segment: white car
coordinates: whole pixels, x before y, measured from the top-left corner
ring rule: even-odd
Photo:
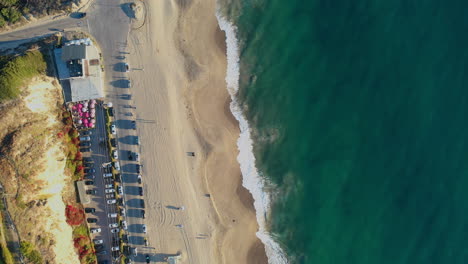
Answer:
[[[147,233],[147,229],[145,224],[143,224],[142,227],[143,232],[146,233]]]
[[[115,228],[110,230],[112,234],[113,233],[118,233],[119,232],[119,228]]]
[[[121,224],[122,228],[125,230],[127,230],[127,225],[126,221],[122,221]]]
[[[117,213],[109,213],[108,216],[110,218],[116,218],[118,216]]]
[[[101,228],[91,228],[90,231],[90,233],[100,233],[101,232]]]
[[[113,184],[107,184],[106,183],[105,188],[114,188]]]
[[[126,210],[125,212],[125,208],[121,208],[120,210],[120,214],[123,216],[125,216]]]
[[[111,193],[115,192],[115,189],[105,189],[105,193]]]
[[[111,250],[114,251],[119,251],[120,250],[119,247],[111,247]]]
[[[112,173],[104,173],[103,176],[104,178],[108,178],[113,176]]]
[[[120,166],[119,162],[114,162],[114,168],[119,171],[120,171]]]
[[[112,155],[114,159],[118,159],[118,151],[117,150],[113,150]]]
[[[124,64],[125,70],[125,72],[129,72],[129,68],[130,70],[128,63],[126,63]]]
[[[107,200],[107,204],[115,204],[116,202],[116,200],[114,199],[110,199],[112,200]]]
[[[115,125],[111,125],[110,127],[111,131],[111,134],[115,135],[116,133],[116,126]]]
[[[135,159],[138,163],[140,161],[140,157],[138,153],[135,153]]]
[[[97,245],[102,244],[103,244],[103,240],[99,240],[95,239],[94,241],[93,239],[93,243]]]
[[[123,195],[123,190],[122,186],[118,186],[117,188],[119,195]]]
[[[118,227],[118,223],[113,223],[108,225],[110,226],[108,227],[113,228],[117,228]]]

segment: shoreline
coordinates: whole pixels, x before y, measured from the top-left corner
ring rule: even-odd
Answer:
[[[242,185],[251,195],[253,200],[254,210],[259,228],[256,235],[262,242],[269,263],[274,264],[285,264],[289,262],[284,251],[281,247],[271,236],[266,227],[267,222],[266,217],[270,214],[271,195],[263,190],[265,186],[269,185],[263,177],[259,175],[258,171],[255,164],[255,157],[253,153],[253,141],[251,137],[250,128],[249,124],[240,107],[236,95],[239,88],[240,68],[240,62],[239,49],[238,45],[239,41],[236,36],[237,27],[230,22],[217,10],[216,15],[220,28],[226,33],[226,49],[227,63],[226,84],[231,98],[230,109],[232,114],[237,121],[240,129],[240,133],[237,141],[238,153],[237,160],[240,166],[242,181]]]

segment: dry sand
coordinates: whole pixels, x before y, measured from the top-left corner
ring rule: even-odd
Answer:
[[[252,197],[241,185],[241,174],[236,158],[238,154],[236,143],[239,133],[239,128],[228,107],[230,101],[225,82],[226,67],[225,36],[219,28],[215,15],[215,0],[170,0],[164,1],[146,1],[146,20],[143,26],[131,31],[129,41],[129,60],[132,67],[145,70],[132,71],[130,75],[139,124],[138,131],[142,142],[141,151],[143,175],[147,198],[147,218],[149,241],[161,258],[166,254],[182,253],[183,263],[267,263],[264,247],[255,235],[258,228],[256,221]],[[182,205],[187,209],[183,211],[170,209]],[[188,151],[196,152],[195,157],[186,156]],[[180,224],[184,228],[174,226]]]

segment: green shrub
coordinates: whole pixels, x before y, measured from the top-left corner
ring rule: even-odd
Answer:
[[[46,67],[46,63],[41,52],[37,51],[33,51],[25,53],[25,55],[16,57],[5,64],[3,68],[0,69],[0,102],[8,99],[12,99],[17,97],[21,92],[20,88],[29,80],[33,77],[39,74],[45,73]]]
[[[20,250],[23,255],[24,256],[31,262],[35,264],[42,264],[43,262],[42,257],[39,251],[38,252],[30,242],[22,241],[20,246]]]
[[[14,7],[5,7],[7,8],[2,8],[0,12],[5,19],[10,23],[14,23],[18,21],[20,19],[21,15],[21,13]]]

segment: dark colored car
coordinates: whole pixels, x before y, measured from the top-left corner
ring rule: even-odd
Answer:
[[[147,253],[146,258],[146,263],[150,263],[150,257]]]
[[[95,218],[87,218],[87,222],[90,223],[97,223],[98,220]]]
[[[124,243],[128,243],[128,235],[126,234],[125,233],[122,237],[122,242]]]
[[[98,264],[108,264],[108,261],[106,260],[102,260],[104,261],[99,261]]]
[[[145,210],[141,210],[141,215],[144,220],[145,218]]]
[[[140,166],[138,163],[136,166],[136,172],[139,173],[141,172]]]
[[[145,204],[143,199],[140,199],[140,206],[143,208],[145,208]]]
[[[101,251],[97,253],[95,254],[97,255],[107,255],[107,251],[103,250],[105,251]]]
[[[134,159],[133,154],[131,151],[128,151],[128,158],[129,160],[133,160]]]
[[[136,127],[136,121],[131,121],[131,125],[132,129],[134,129],[135,131]]]
[[[85,167],[90,168],[94,167],[94,163],[86,162],[82,165]]]
[[[139,195],[142,196],[143,196],[143,188],[142,187],[138,187],[139,191]]]
[[[114,115],[114,108],[113,107],[109,107],[108,110],[109,116],[113,117]]]
[[[89,148],[86,147],[82,147],[84,148],[80,148],[80,152],[89,152],[92,150],[88,147]]]
[[[97,171],[93,168],[86,168],[88,169],[84,169],[84,173],[94,173]]]
[[[94,213],[95,212],[95,208],[85,208],[85,212],[88,213]]]
[[[104,245],[100,244],[101,245],[96,245],[95,243],[94,247],[96,251],[100,251],[104,249]]]
[[[85,181],[85,185],[94,185],[94,181]]]
[[[82,136],[88,136],[92,135],[92,131],[88,130],[86,131],[81,131],[79,134]]]
[[[115,138],[113,138],[109,141],[111,142],[111,146],[115,148],[117,147],[117,143]]]
[[[87,162],[88,164],[92,164],[93,160],[91,157],[84,157],[83,160],[83,162]]]
[[[118,204],[121,206],[125,206],[125,204],[123,198],[118,198],[120,199],[117,199]]]
[[[93,190],[95,189],[91,190],[86,190],[86,194],[95,195],[97,194],[97,190]]]
[[[90,147],[91,146],[91,142],[85,141],[84,142],[80,142],[79,145],[79,146],[84,147]]]

